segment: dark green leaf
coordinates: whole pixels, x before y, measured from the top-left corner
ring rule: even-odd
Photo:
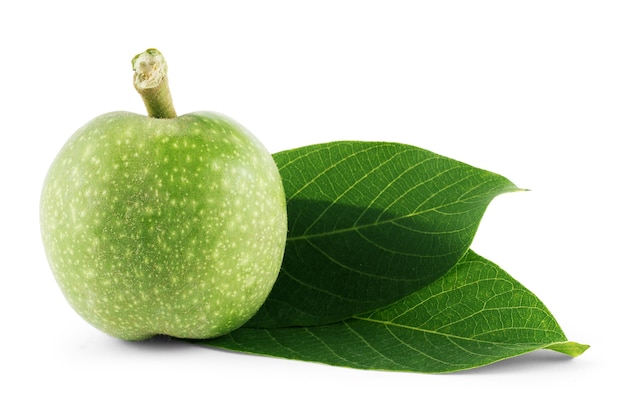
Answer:
[[[568,341],[554,318],[538,298],[496,265],[470,251],[445,276],[387,308],[337,323],[319,326],[269,329],[242,328],[218,339],[195,342],[232,350],[355,368],[438,373],[457,371],[481,366],[538,349],[550,349],[573,356],[581,354],[589,347]]]
[[[412,146],[394,143],[356,142],[345,141],[309,146],[274,154],[284,183],[288,204],[289,231],[282,270],[271,294],[259,313],[248,322],[247,327],[275,327],[322,324],[334,322],[387,305],[425,286],[445,273],[466,253],[487,205],[496,195],[519,189],[506,178]]]

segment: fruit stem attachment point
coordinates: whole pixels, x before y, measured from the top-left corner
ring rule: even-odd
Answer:
[[[132,64],[134,72],[134,78],[133,83],[137,91],[141,96],[148,112],[148,116],[156,118],[174,118],[177,116],[174,107],[168,83],[167,72],[167,64],[161,52],[156,49],[152,48],[135,56],[132,60]]]

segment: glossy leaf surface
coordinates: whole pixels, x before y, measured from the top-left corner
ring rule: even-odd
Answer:
[[[468,249],[487,206],[492,199],[502,193],[518,190],[516,186],[502,176],[412,146],[394,143],[344,141],[314,145],[283,152],[273,155],[283,179],[287,201],[289,228],[285,255],[280,275],[269,297],[259,312],[247,323],[248,327],[276,327],[326,324],[338,321],[390,304],[434,281],[455,265]]]
[[[555,319],[540,300],[531,292],[496,265],[470,251],[442,278],[388,307],[333,324],[317,326],[266,329],[242,328],[215,340],[195,342],[232,350],[355,368],[436,373],[452,372],[481,366],[539,349],[550,349],[573,356],[581,354],[588,346],[568,341]]]

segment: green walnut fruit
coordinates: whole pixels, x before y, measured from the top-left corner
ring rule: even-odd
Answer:
[[[251,133],[231,119],[215,113],[201,112],[176,116],[167,85],[166,64],[158,50],[151,49],[134,57],[135,86],[144,99],[150,117],[126,112],[114,112],[97,117],[78,130],[66,143],[52,164],[44,181],[40,209],[42,238],[51,269],[67,301],[86,321],[105,332],[121,339],[138,340],[161,334],[183,338],[210,338],[225,334],[241,326],[258,310],[268,295],[278,275],[286,241],[286,201],[279,172],[270,154]]]

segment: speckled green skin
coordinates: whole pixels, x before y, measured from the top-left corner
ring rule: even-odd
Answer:
[[[50,266],[63,293],[73,308],[89,323],[109,334],[122,339],[137,340],[161,334],[184,338],[209,338],[224,334],[242,325],[259,309],[274,284],[280,268],[286,239],[286,202],[279,173],[271,156],[256,138],[231,119],[212,113],[193,113],[170,119],[157,119],[130,113],[117,112],[103,115],[86,124],[69,139],[49,169],[42,192],[40,211],[42,238]]]

